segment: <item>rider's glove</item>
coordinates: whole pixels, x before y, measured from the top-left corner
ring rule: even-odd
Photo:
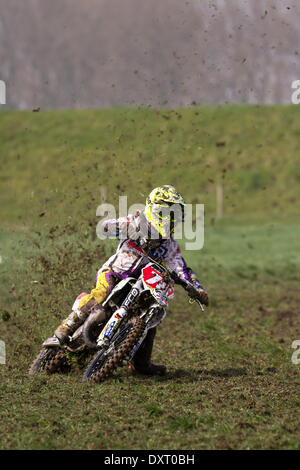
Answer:
[[[196,294],[197,292],[197,297],[199,301],[203,304],[207,306],[209,305],[209,300],[208,295],[205,290],[201,289],[195,289]]]
[[[206,292],[200,285],[196,287],[191,285],[187,289],[189,295],[192,299],[196,299],[200,301],[203,304],[207,306],[209,305],[209,302],[208,295]]]
[[[119,232],[122,239],[128,239],[136,241],[138,240],[140,236],[139,229],[135,224],[127,220],[123,220],[119,225]]]
[[[132,223],[128,223],[127,228],[127,234],[128,238],[132,240],[136,240],[140,237],[139,228],[137,227],[133,224]]]
[[[208,305],[209,303],[208,295],[203,287],[199,282],[196,276],[192,271],[191,273],[191,277],[193,285],[193,287],[195,291],[195,298],[196,298],[202,303],[205,305]]]

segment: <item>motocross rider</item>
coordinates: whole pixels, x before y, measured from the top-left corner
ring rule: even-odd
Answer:
[[[106,220],[102,225],[102,230],[108,237],[116,236],[121,239],[116,253],[107,260],[97,273],[96,286],[90,293],[79,296],[78,305],[56,330],[55,335],[62,345],[87,318],[89,314],[102,304],[118,281],[129,276],[138,277],[142,269],[149,261],[144,253],[175,271],[179,278],[189,284],[194,294],[203,304],[208,305],[208,296],[204,289],[191,269],[187,267],[177,242],[173,237],[174,229],[177,223],[183,220],[184,210],[184,200],[174,187],[169,185],[165,185],[152,190],[146,201],[145,210],[123,218]],[[147,336],[135,355],[131,365],[131,370],[147,375],[163,375],[167,369],[163,366],[154,365],[150,361],[156,329],[152,328],[148,332]],[[109,318],[103,318],[106,323]]]

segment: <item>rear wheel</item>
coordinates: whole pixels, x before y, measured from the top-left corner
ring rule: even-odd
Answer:
[[[114,347],[113,351],[109,353],[105,350],[100,350],[95,356],[84,373],[83,380],[98,383],[111,375],[114,370],[123,363],[145,330],[145,324],[144,320],[138,317],[135,317],[119,328],[119,329],[112,339],[111,343]]]
[[[40,372],[45,372],[51,374],[57,372],[67,372],[70,368],[66,357],[64,352],[61,348],[57,347],[51,347],[45,348],[44,346],[32,364],[29,370],[29,375],[34,375]]]

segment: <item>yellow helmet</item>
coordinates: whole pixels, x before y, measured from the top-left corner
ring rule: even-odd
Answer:
[[[158,187],[152,190],[146,200],[145,215],[147,222],[156,229],[160,236],[167,238],[170,234],[174,232],[174,228],[176,224],[183,219],[183,208],[185,204],[183,198],[172,185],[165,185],[164,186]]]

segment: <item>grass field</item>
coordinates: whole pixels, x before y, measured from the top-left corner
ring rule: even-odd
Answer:
[[[6,342],[6,365],[0,364],[0,449],[300,449],[299,406],[300,365],[292,363],[292,342],[300,339],[299,310],[300,254],[299,250],[300,136],[298,107],[236,107],[163,110],[118,108],[98,111],[1,112],[0,237],[1,275],[0,310],[0,339]],[[106,382],[97,386],[80,382],[86,358],[72,356],[72,372],[66,375],[28,377],[27,371],[42,342],[68,313],[77,294],[92,287],[97,269],[116,247],[116,241],[101,242],[96,236],[96,208],[101,203],[100,185],[107,185],[109,203],[117,204],[118,195],[128,195],[129,204],[143,201],[151,188],[166,183],[175,184],[188,202],[205,203],[205,243],[202,251],[184,251],[184,256],[208,290],[212,304],[204,312],[189,302],[182,288],[178,287],[167,316],[158,331],[152,361],[168,366],[167,376],[151,378],[132,376],[123,368]],[[222,182],[224,190],[224,218],[216,219],[216,182]]]

